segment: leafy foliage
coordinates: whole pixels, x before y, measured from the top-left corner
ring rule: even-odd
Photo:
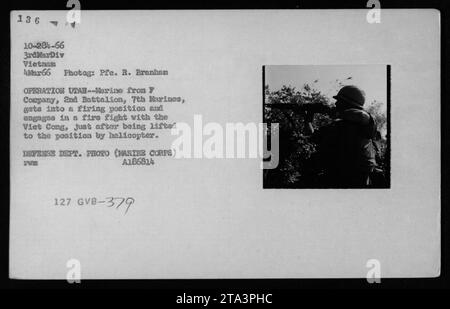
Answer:
[[[382,107],[383,103],[378,101],[373,101],[366,109],[374,118],[380,131],[380,132],[385,133],[386,131],[387,121],[386,116],[386,112],[382,110]]]

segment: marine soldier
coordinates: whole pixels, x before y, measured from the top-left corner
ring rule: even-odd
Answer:
[[[332,98],[336,99],[335,110],[335,120],[330,124],[322,127],[316,130],[312,124],[314,109],[306,113],[306,129],[311,136],[311,140],[317,144],[318,150],[316,159],[324,170],[323,178],[320,182],[324,187],[345,188],[364,188],[372,186],[370,176],[374,171],[379,172],[375,158],[376,156],[376,145],[373,143],[377,136],[377,126],[372,116],[363,108],[365,101],[365,94],[362,90],[355,86],[345,86]]]

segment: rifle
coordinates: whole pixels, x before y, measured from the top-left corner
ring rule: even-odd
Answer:
[[[298,114],[303,115],[306,119],[307,122],[311,122],[313,118],[314,114],[318,113],[321,114],[333,115],[336,109],[326,104],[320,103],[300,103],[296,100],[294,101],[297,103],[278,103],[264,104],[264,107],[273,108],[278,109],[283,111],[287,110],[291,110]]]
[[[264,104],[264,107],[273,108],[284,110],[292,110],[298,113],[313,113],[329,114],[333,112],[334,108],[328,105],[321,103],[314,103],[316,102],[308,103],[301,103],[294,99],[294,103],[278,103]]]

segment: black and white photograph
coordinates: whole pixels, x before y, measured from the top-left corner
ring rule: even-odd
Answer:
[[[3,19],[2,76],[0,123],[5,167],[0,232],[0,288],[9,290],[58,288],[68,290],[132,288],[146,289],[151,307],[158,298],[166,307],[192,305],[203,308],[234,304],[303,306],[299,290],[316,288],[379,290],[393,288],[450,287],[448,276],[448,133],[448,25],[449,5],[443,1],[295,1],[289,4],[227,1],[219,5],[204,1],[200,4],[140,1],[124,2],[60,0],[8,3]]]
[[[263,184],[265,188],[390,188],[390,183],[389,123],[390,85],[390,65],[358,65],[336,66],[331,65],[297,66],[280,66],[264,66],[264,122],[268,124],[278,123],[279,129],[278,136],[271,136],[271,140],[277,137],[279,145],[279,159],[275,168],[265,170]]]

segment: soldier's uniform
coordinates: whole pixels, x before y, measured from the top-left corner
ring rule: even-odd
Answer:
[[[338,119],[334,120],[330,125],[325,126],[314,132],[311,138],[318,146],[317,158],[321,165],[324,171],[324,176],[321,182],[326,187],[355,188],[364,188],[370,186],[370,180],[369,175],[376,167],[376,147],[373,143],[377,133],[376,123],[370,114],[363,110],[363,106],[365,98],[363,92],[356,87],[352,86],[344,86],[334,98],[339,101],[335,104],[338,108],[338,102],[345,106],[339,113]]]

